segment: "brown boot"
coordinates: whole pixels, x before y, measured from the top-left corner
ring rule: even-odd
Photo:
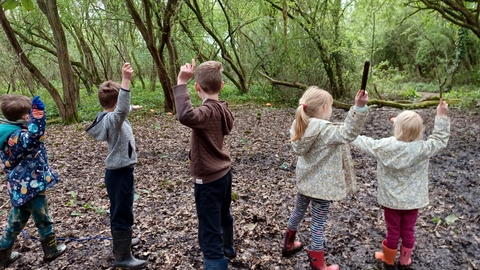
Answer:
[[[382,241],[383,252],[375,252],[375,258],[378,260],[382,261],[384,264],[384,268],[387,270],[391,269],[395,269],[395,261],[397,250],[389,249],[386,245],[386,240]]]
[[[312,270],[339,270],[339,266],[338,265],[334,265],[328,266],[325,264],[324,257],[324,251],[317,251],[307,250],[307,252],[309,259],[310,265]]]
[[[292,230],[291,230],[287,228],[286,231],[284,241],[284,245],[282,251],[282,255],[285,256],[289,256],[296,252],[297,252],[302,249],[303,246],[301,242],[295,241],[294,241],[296,233],[296,231]]]

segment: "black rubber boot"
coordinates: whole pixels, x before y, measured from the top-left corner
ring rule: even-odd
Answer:
[[[56,237],[54,233],[50,233],[45,239],[41,239],[41,243],[44,254],[43,261],[48,262],[52,261],[63,254],[67,249],[66,245],[62,244],[61,245],[57,245]]]
[[[130,230],[128,231],[113,231],[112,235],[113,239],[113,245],[114,255],[115,259],[114,264],[115,267],[127,268],[134,269],[142,267],[146,265],[147,261],[143,260],[139,260],[135,258],[131,255],[132,231]]]
[[[234,235],[233,226],[229,226],[231,227],[223,227],[223,243],[224,255],[229,258],[231,259],[236,257],[236,251],[234,247],[234,243],[233,239]]]
[[[132,248],[134,246],[136,246],[140,244],[140,239],[138,238],[133,238],[133,234],[132,232],[132,237],[131,244]],[[113,232],[111,229],[111,234],[113,238]]]
[[[0,249],[0,267],[6,267],[13,262],[17,260],[20,256],[18,253],[19,252],[12,252],[14,242],[10,246],[4,249]]]

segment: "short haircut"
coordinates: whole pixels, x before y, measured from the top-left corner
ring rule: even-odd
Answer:
[[[102,108],[106,109],[110,109],[114,107],[117,102],[118,98],[118,96],[121,86],[119,83],[110,80],[103,83],[99,86],[98,94],[98,98]]]
[[[410,142],[419,140],[422,138],[424,129],[423,120],[419,114],[413,111],[408,110],[401,113],[396,117],[394,125],[394,135],[398,141]]]
[[[22,119],[26,115],[28,115],[30,110],[32,106],[32,102],[30,98],[26,96],[22,95],[8,94],[4,94],[0,97],[1,103],[0,105],[2,113],[5,118],[10,121],[16,121]]]
[[[195,81],[200,87],[203,91],[209,94],[216,94],[220,92],[222,85],[222,76],[223,68],[221,63],[216,61],[206,61],[199,65],[195,70]]]

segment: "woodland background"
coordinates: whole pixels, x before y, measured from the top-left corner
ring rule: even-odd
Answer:
[[[371,66],[367,89],[373,102],[363,134],[377,138],[388,136],[392,127],[388,120],[403,108],[415,108],[425,121],[426,135],[432,131],[436,102],[428,103],[425,99],[442,95],[449,101],[452,124],[452,134],[448,147],[430,161],[430,205],[421,211],[417,228],[417,244],[411,269],[479,269],[480,231],[480,178],[478,162],[480,158],[480,1],[470,0],[259,0],[253,1],[209,0],[103,0],[0,0],[0,92],[42,96],[48,111],[47,147],[51,164],[60,174],[62,181],[48,192],[50,208],[58,238],[69,246],[67,253],[50,264],[43,263],[35,226],[30,221],[14,247],[23,255],[10,269],[110,269],[113,261],[109,229],[108,204],[103,178],[106,146],[88,137],[84,131],[101,109],[96,96],[97,85],[106,80],[120,80],[123,61],[130,61],[135,71],[132,87],[132,103],[145,106],[129,117],[135,132],[139,162],[136,168],[135,234],[142,239],[142,244],[133,250],[134,255],[149,260],[148,269],[202,269],[202,256],[196,238],[196,219],[188,166],[189,130],[176,121],[172,91],[180,66],[196,57],[198,64],[209,59],[223,62],[226,86],[219,97],[228,101],[236,119],[233,133],[227,138],[234,176],[232,213],[235,218],[236,247],[240,254],[230,264],[231,269],[307,269],[308,264],[304,250],[291,258],[280,257],[283,230],[293,206],[296,158],[290,150],[288,130],[303,89],[308,85],[317,85],[329,91],[339,104],[351,104],[353,95],[360,87],[363,64],[369,59]],[[352,148],[360,191],[333,205],[326,229],[328,263],[338,263],[343,270],[374,270],[382,268],[371,255],[379,249],[385,233],[381,207],[376,202],[376,161]],[[10,206],[5,185],[0,185],[0,229],[5,227]],[[308,243],[310,218],[307,214],[298,235],[300,240]],[[343,121],[346,111],[335,108],[331,121]],[[194,105],[201,103],[191,88]]]
[[[31,95],[47,92],[56,110],[52,116],[59,116],[64,124],[75,123],[90,118],[99,107],[84,103],[102,81],[120,79],[120,68],[125,60],[131,62],[135,70],[134,88],[153,93],[145,102],[148,107],[163,107],[162,111],[173,111],[172,86],[176,84],[176,76],[180,66],[195,57],[198,62],[217,60],[223,63],[227,88],[225,92],[233,94],[238,99],[294,105],[301,91],[292,91],[291,86],[299,88],[309,85],[317,85],[329,91],[338,99],[358,91],[364,60],[372,61],[368,88],[376,99],[411,99],[419,96],[418,92],[450,92],[450,98],[461,97],[464,106],[475,106],[479,96],[480,72],[480,44],[479,1],[385,0],[259,0],[255,1],[141,0],[110,1],[36,0],[0,0],[0,22],[4,34],[0,36],[0,88],[2,92],[18,92]]]

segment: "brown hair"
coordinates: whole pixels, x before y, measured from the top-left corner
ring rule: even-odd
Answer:
[[[0,97],[1,105],[0,105],[2,113],[5,118],[10,121],[16,121],[22,119],[26,115],[28,115],[30,110],[32,106],[31,103],[32,103],[30,98],[26,96],[20,95],[8,94],[4,94]]]
[[[297,107],[295,117],[295,122],[294,129],[295,133],[291,139],[291,141],[295,141],[301,138],[308,126],[309,118],[315,117],[318,112],[319,108],[325,105],[331,106],[333,102],[333,98],[330,93],[316,86],[309,86],[302,96],[299,101],[299,107]]]
[[[110,109],[114,107],[117,102],[118,98],[118,95],[121,85],[118,83],[110,80],[103,83],[99,86],[98,94],[98,98],[102,108],[106,109]]]
[[[195,81],[205,93],[211,94],[215,94],[220,92],[222,85],[222,74],[223,70],[222,63],[215,61],[206,61],[199,65],[195,70]]]
[[[408,110],[399,114],[396,118],[394,125],[394,135],[398,141],[410,142],[420,140],[422,137],[424,129],[423,120],[419,114],[413,111],[408,111]]]

